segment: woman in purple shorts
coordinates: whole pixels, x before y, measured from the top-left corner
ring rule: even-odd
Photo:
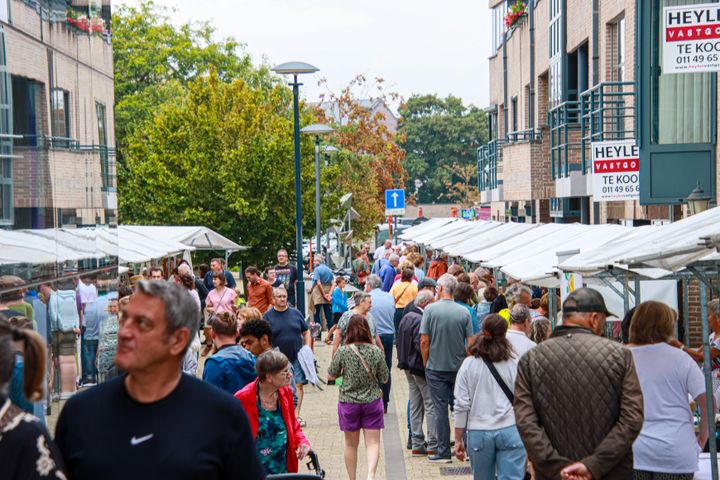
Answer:
[[[350,480],[356,480],[357,458],[360,430],[364,430],[365,445],[367,454],[368,480],[374,480],[379,458],[381,431],[384,427],[382,392],[378,384],[387,382],[389,374],[384,355],[378,347],[374,345],[368,324],[362,315],[354,314],[349,320],[346,332],[346,343],[338,349],[328,369],[329,378],[344,377],[340,388],[338,410],[340,429],[345,433],[345,442],[344,455],[347,472]]]

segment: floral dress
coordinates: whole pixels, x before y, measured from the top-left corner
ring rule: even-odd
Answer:
[[[281,413],[281,409],[279,403],[275,411],[269,411],[264,409],[261,404],[258,392],[257,408],[258,406],[258,429],[256,439],[256,446],[261,462],[269,474],[278,474],[287,473],[286,459],[288,440],[288,435],[286,426]]]
[[[119,327],[117,315],[110,314],[101,325],[101,329],[98,347],[98,372],[104,381],[112,378],[114,371],[114,360],[117,348],[117,340]]]
[[[9,400],[0,398],[0,478],[47,479],[66,480],[60,455],[49,435],[37,418],[23,411],[14,405]]]

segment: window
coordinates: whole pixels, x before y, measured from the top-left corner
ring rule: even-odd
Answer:
[[[0,225],[10,223],[11,225],[13,218],[12,178],[11,163],[11,158],[0,158]]]
[[[61,89],[53,89],[51,93],[52,123],[52,133],[54,137],[59,137],[62,139],[67,139],[71,137],[70,126],[70,117],[69,92]]]
[[[561,45],[562,12],[561,5],[561,0],[549,0],[550,17],[549,34],[549,57],[550,61],[549,74],[549,104],[551,109],[562,102],[563,85],[562,58],[564,54],[564,45]]]
[[[492,39],[493,55],[502,45],[506,28],[504,19],[508,9],[507,2],[504,1],[492,9],[492,24],[493,32]]]
[[[610,57],[611,65],[611,81],[618,82],[625,81],[626,77],[625,70],[625,52],[626,48],[625,41],[625,18],[623,17],[616,22],[610,25],[610,37],[611,53]]]
[[[100,161],[102,181],[102,188],[105,190],[112,186],[111,175],[109,164],[109,158],[107,144],[106,119],[106,105],[100,102],[96,102],[96,112],[98,127],[98,145],[100,153]]]
[[[516,96],[511,98],[512,117],[511,118],[512,123],[511,127],[511,131],[513,132],[517,132],[518,130],[518,103],[517,98]]]
[[[652,63],[660,68],[651,69],[651,143],[656,144],[679,144],[710,143],[712,138],[713,98],[712,94],[715,87],[713,73],[662,74],[662,69],[661,38],[663,25],[661,12],[665,6],[706,3],[703,0],[656,0],[657,8],[653,8],[652,49]]]

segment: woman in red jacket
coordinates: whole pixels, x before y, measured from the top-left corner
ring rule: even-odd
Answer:
[[[299,461],[309,453],[310,445],[302,431],[295,414],[292,391],[289,386],[293,377],[287,357],[277,350],[270,350],[257,357],[256,364],[257,380],[249,384],[234,395],[241,402],[249,418],[257,449],[260,459],[269,474],[297,473]]]

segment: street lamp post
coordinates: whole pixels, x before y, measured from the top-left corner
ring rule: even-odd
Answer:
[[[331,127],[323,124],[312,124],[301,129],[301,133],[315,136],[315,162],[316,184],[316,239],[317,251],[321,254],[321,217],[320,192],[321,188],[320,181],[320,135],[328,134],[334,131]]]
[[[298,310],[305,316],[305,294],[303,264],[302,241],[302,220],[301,187],[300,148],[299,109],[299,88],[298,75],[316,73],[319,69],[309,64],[301,62],[287,62],[273,67],[272,71],[281,75],[293,75],[293,82],[289,84],[293,89],[294,134],[295,191],[296,221],[296,265],[298,278],[296,287],[297,293],[296,297]]]

